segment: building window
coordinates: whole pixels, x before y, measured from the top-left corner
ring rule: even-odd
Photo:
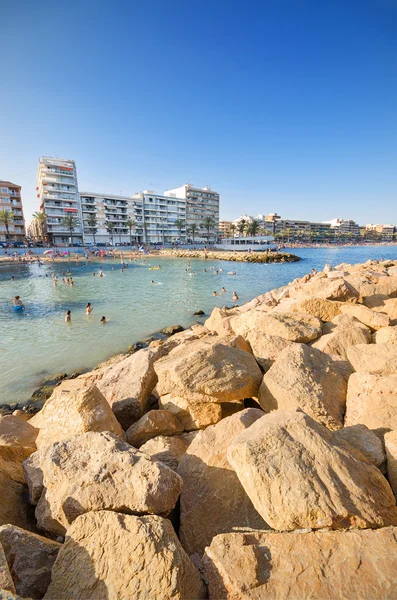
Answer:
[[[4,193],[8,193],[8,188],[1,188],[1,192]]]

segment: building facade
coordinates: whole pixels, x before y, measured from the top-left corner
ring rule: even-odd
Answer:
[[[131,197],[134,203],[135,220],[138,226],[142,228],[142,239],[138,240],[147,243],[154,243],[163,244],[176,242],[185,243],[187,238],[186,227],[186,200],[178,197],[154,194],[156,193],[150,190],[146,190]],[[177,227],[179,223],[182,227]]]
[[[74,161],[48,157],[40,157],[37,173],[37,196],[40,201],[40,209],[47,214],[46,227],[46,236],[52,244],[68,244],[71,240],[71,232],[63,221],[65,217],[72,215],[76,220],[76,225],[73,232],[73,242],[83,242],[82,217],[80,199],[78,188],[76,166]]]
[[[216,239],[219,235],[219,203],[220,201],[219,194],[208,187],[202,188],[195,187],[191,184],[184,184],[183,186],[165,191],[165,196],[186,200],[186,226],[188,233],[192,224],[196,225],[198,229],[195,234],[195,240],[211,238]],[[207,217],[213,220],[214,225],[208,229],[204,226]]]
[[[226,238],[231,236],[231,232],[230,228],[232,224],[232,221],[220,221],[219,224],[219,232],[221,239]]]
[[[25,224],[23,210],[21,191],[21,186],[8,181],[0,181],[0,211],[5,210],[13,214],[12,220],[10,220],[8,227],[8,234],[9,240],[7,240],[7,233],[5,224],[0,221],[0,241],[23,241],[26,236]]]
[[[396,227],[391,224],[367,224],[365,227],[365,233],[373,233],[381,238],[386,241],[391,241],[396,231]]]
[[[137,222],[135,207],[135,203],[130,197],[92,192],[81,192],[80,197],[83,225],[84,243],[125,243],[142,241],[143,231],[142,227]],[[96,223],[95,227],[90,225],[90,218],[95,217]],[[137,224],[130,229],[128,225],[129,220]]]

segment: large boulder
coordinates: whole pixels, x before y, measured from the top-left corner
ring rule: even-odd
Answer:
[[[366,283],[360,286],[359,290],[361,298],[363,299],[365,303],[367,297],[375,295],[380,296],[391,298],[397,298],[397,276],[382,278],[382,283]]]
[[[378,330],[389,325],[389,317],[386,313],[378,312],[372,310],[364,305],[357,304],[355,305],[345,305],[341,306],[341,312],[355,318],[356,319],[372,329],[373,330]]]
[[[374,333],[373,337],[373,341],[378,344],[397,344],[397,326],[389,326],[385,327]]]
[[[252,355],[238,348],[225,345],[218,336],[194,341],[186,347],[179,347],[171,351],[169,355],[156,362],[154,366],[158,377],[156,389],[160,396],[170,394],[187,398],[191,401],[226,402],[243,399],[257,394],[262,377],[260,369]]]
[[[348,301],[354,301],[358,298],[359,294],[356,288],[342,278],[338,278],[334,280],[326,278],[321,278],[309,282],[295,288],[291,288],[290,295],[293,298],[298,298],[303,299],[308,297],[315,298],[315,297],[328,300],[345,302]]]
[[[27,487],[11,478],[0,469],[0,525],[7,524],[12,524],[27,529],[31,529],[31,518],[27,496]]]
[[[180,460],[198,432],[190,432],[179,435],[167,436],[159,436],[151,439],[141,446],[140,451],[146,453],[154,460],[159,460],[174,470],[177,470]]]
[[[292,342],[298,342],[307,343],[319,337],[322,332],[321,320],[306,313],[294,312],[280,312],[276,311],[266,312],[259,310],[254,310],[234,318],[230,321],[235,332],[246,337],[253,330],[258,330],[273,336],[281,337]]]
[[[299,301],[297,301],[295,310],[309,314],[320,319],[325,322],[330,321],[335,317],[341,313],[341,307],[344,303],[337,301],[332,301],[320,298],[313,297]]]
[[[291,530],[305,528],[374,528],[397,524],[397,505],[390,486],[379,470],[351,445],[334,437],[333,433],[302,412],[276,411],[261,418],[234,439],[227,452],[228,459],[235,470],[245,490],[259,513],[272,528],[280,530]]]
[[[180,461],[178,472],[183,480],[183,486],[180,503],[180,524],[179,537],[184,548],[189,555],[196,553],[202,554],[206,546],[210,544],[213,537],[219,533],[228,532],[238,527],[267,528],[266,524],[255,509],[227,459],[227,448],[234,438],[262,416],[263,412],[257,409],[250,408],[224,419],[219,423],[206,429],[198,434]]]
[[[212,312],[209,318],[205,322],[205,326],[208,330],[216,332],[219,336],[230,335],[234,335],[234,332],[230,324],[230,320],[235,313],[232,311],[230,311],[224,307],[221,308],[215,307]]]
[[[385,465],[386,457],[382,442],[376,434],[369,429],[366,425],[360,424],[355,424],[357,425],[348,426],[334,432],[335,439],[344,440],[357,449],[371,462],[383,472],[385,471]]]
[[[282,350],[294,343],[284,338],[268,334],[259,329],[254,329],[248,333],[246,338],[250,345],[255,358],[264,371],[267,371],[272,365]]]
[[[143,348],[107,370],[101,380],[96,384],[108,402],[122,427],[125,431],[146,412],[149,404],[150,397],[157,382],[157,376],[154,369],[154,363],[160,358],[166,354],[166,349],[163,345],[156,348]]]
[[[197,570],[181,546],[169,520],[156,516],[133,516],[107,511],[89,512],[77,518],[68,531],[65,543],[59,553],[52,572],[52,581],[45,596],[45,600],[74,600],[79,597],[88,600],[108,599],[115,600],[149,598],[160,600],[198,600],[205,597],[204,586]]]
[[[219,422],[222,418],[222,409],[221,405],[213,402],[191,401],[183,397],[167,394],[159,398],[159,407],[175,415],[182,424],[184,430],[188,432],[206,428]]]
[[[356,372],[349,377],[347,396],[345,422],[345,426],[350,426],[358,424],[366,425],[370,429],[381,439],[383,439],[384,433],[392,429],[397,429],[397,375],[383,376],[366,373]]]
[[[11,575],[7,561],[3,548],[0,541],[0,590],[11,592],[13,595],[16,592],[14,583],[12,579]]]
[[[37,448],[41,449],[56,442],[67,439],[77,434],[89,431],[109,431],[122,438],[123,432],[108,403],[97,387],[82,380],[75,379],[62,382],[54,391],[52,395],[45,404],[42,410],[30,420],[30,424],[40,429],[36,442]]]
[[[380,344],[360,344],[347,348],[347,357],[355,371],[386,375],[397,373],[397,352],[394,344]]]
[[[331,429],[336,429],[342,427],[345,407],[347,386],[343,377],[332,359],[321,351],[303,344],[294,344],[281,352],[273,365],[265,375],[259,391],[258,399],[265,412],[280,409],[293,409],[300,408],[319,422]]]
[[[22,466],[22,462],[32,454],[36,449],[36,445],[35,441],[38,433],[37,429],[23,419],[17,416],[10,415],[8,416],[0,416],[0,470],[14,480],[21,483],[25,483]]]
[[[150,439],[160,435],[167,436],[171,436],[175,434],[182,433],[184,429],[180,420],[172,413],[168,411],[159,409],[161,410],[152,410],[147,413],[137,422],[130,426],[126,433],[126,439],[128,443],[137,448],[139,448]]]
[[[4,549],[5,553],[15,585],[17,594],[23,597],[28,597],[34,599],[41,599],[46,592],[51,580],[51,571],[61,545],[60,543],[48,539],[36,534],[12,525],[4,525],[0,527],[0,542]]]
[[[365,327],[360,327],[353,324],[350,326],[336,326],[330,333],[326,333],[312,344],[313,347],[327,354],[335,356],[339,356],[345,360],[347,357],[347,347],[359,344],[367,344],[371,343],[371,337],[370,330]]]
[[[295,534],[270,532],[229,533],[216,536],[206,550],[203,559],[210,600],[282,600],[289,599],[298,600],[309,599],[314,600],[358,598],[362,600],[395,600],[397,585],[397,528],[389,527],[378,530],[305,532]]]
[[[395,495],[397,498],[397,429],[385,434],[384,438],[387,460],[387,473],[390,484]]]
[[[58,443],[40,451],[39,468],[42,472],[43,490],[36,508],[36,517],[39,528],[54,536],[64,535],[67,528],[78,516],[87,512],[106,509],[129,513],[143,513],[168,515],[175,505],[182,487],[182,481],[179,476],[165,465],[140,452],[110,433],[89,432]],[[27,481],[35,469],[28,459],[24,464]]]

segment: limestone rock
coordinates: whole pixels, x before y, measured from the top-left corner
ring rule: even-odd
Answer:
[[[369,329],[353,325],[348,327],[340,326],[335,327],[332,332],[324,335],[311,345],[317,349],[330,355],[337,355],[344,359],[347,359],[347,347],[359,344],[369,344],[371,341],[371,335]]]
[[[172,413],[179,419],[185,431],[192,431],[202,429],[219,422],[222,418],[222,406],[216,403],[196,401],[190,401],[184,398],[170,394],[162,396],[159,400],[159,407]]]
[[[30,528],[30,519],[28,502],[26,498],[27,494],[27,487],[24,485],[12,479],[0,469],[0,488],[1,492],[0,499],[0,525],[7,524],[11,524],[19,526],[23,528]]]
[[[205,322],[205,326],[208,330],[216,332],[219,336],[235,334],[230,324],[230,320],[233,314],[228,311],[225,307],[221,308],[215,307],[212,312],[209,318]]]
[[[324,321],[329,321],[341,313],[342,302],[334,301],[314,297],[299,301],[296,305],[296,311],[307,313]]]
[[[179,435],[167,436],[159,436],[151,439],[141,446],[140,451],[146,453],[154,460],[159,460],[172,469],[177,470],[180,461],[192,441],[197,434],[197,432],[190,432]]]
[[[15,585],[17,594],[23,597],[30,597],[34,599],[41,599],[46,592],[51,580],[51,570],[61,545],[57,542],[48,539],[12,525],[4,525],[0,527],[0,541],[3,546]]]
[[[273,529],[290,530],[305,528],[374,528],[397,524],[397,506],[391,488],[379,470],[351,445],[341,440],[336,440],[332,432],[302,412],[276,411],[261,418],[248,429],[237,436],[229,447],[227,457],[258,512]]]
[[[380,344],[397,344],[397,326],[388,326],[390,327],[385,327],[376,332],[373,337],[375,343]]]
[[[22,462],[27,458],[36,450],[35,440],[39,431],[23,419],[17,416],[8,415],[10,416],[0,416],[0,470],[14,480],[21,483],[25,483],[22,466]]]
[[[360,295],[365,301],[368,296],[377,295],[384,296],[390,298],[397,298],[397,277],[393,277],[389,277],[382,279],[382,283],[366,283],[360,287]]]
[[[367,307],[363,305],[355,304],[357,305],[345,305],[341,306],[341,312],[355,318],[369,327],[373,330],[378,330],[389,325],[389,318],[386,313],[378,312],[374,311]]]
[[[347,347],[347,358],[352,365],[355,371],[365,372],[373,374],[380,374],[387,375],[397,373],[397,352],[395,344],[380,344],[360,344],[353,346]]]
[[[387,471],[388,477],[390,484],[395,496],[397,497],[397,430],[393,430],[385,434],[384,438],[387,460]]]
[[[300,298],[302,299],[306,297],[314,298],[315,297],[328,300],[345,302],[355,300],[358,298],[358,291],[349,283],[343,279],[338,279],[334,280],[321,278],[321,279],[311,281],[305,284],[301,287],[295,290],[293,288],[290,292],[290,296],[294,298]]]
[[[284,338],[293,342],[299,342],[306,343],[318,338],[322,332],[321,320],[306,313],[292,312],[280,312],[276,311],[266,312],[255,310],[236,317],[231,320],[231,324],[235,332],[246,337],[254,329],[259,330],[267,334]]]
[[[395,600],[397,584],[397,530],[393,526],[377,530],[347,531],[333,531],[292,533],[259,532],[222,534],[215,538],[205,552],[203,559],[210,600],[301,600],[305,599],[318,600],[332,599],[345,600],[353,597],[362,600]]]
[[[182,548],[170,522],[158,516],[131,516],[108,511],[89,512],[77,518],[68,531],[65,543],[60,550],[52,572],[52,581],[45,597],[46,600],[74,600],[78,598],[93,600],[108,598],[112,600],[119,600],[144,598],[160,600],[198,600],[205,597],[204,586],[198,572]]]
[[[13,580],[10,573],[9,568],[3,548],[0,541],[0,590],[6,590],[12,593],[16,592]]]
[[[199,433],[194,440],[181,460],[178,471],[183,480],[183,485],[180,504],[180,526],[179,535],[182,545],[188,554],[198,553],[201,555],[207,545],[211,543],[212,538],[219,533],[231,531],[237,527],[267,528],[266,524],[255,509],[230,465],[226,455],[228,446],[239,433],[247,428],[263,415],[262,411],[252,408],[242,411]]]
[[[63,381],[54,391],[52,395],[45,404],[42,410],[29,421],[31,425],[41,428],[36,439],[36,444],[39,449],[59,441],[67,439],[77,434],[89,431],[109,431],[121,437],[123,436],[123,432],[113,413],[104,397],[95,385],[86,384],[83,380],[76,379]]]
[[[347,387],[344,379],[330,357],[315,348],[300,344],[294,344],[281,352],[273,365],[265,375],[259,391],[258,400],[266,413],[277,409],[295,409],[300,408],[316,420],[331,429],[337,429],[341,427],[345,407]]]
[[[262,377],[261,371],[252,355],[237,348],[228,346],[221,342],[221,338],[216,336],[194,341],[187,346],[176,348],[168,355],[155,363],[155,368],[158,378],[156,389],[160,396],[170,394],[187,398],[191,401],[226,402],[243,399],[257,394]]]
[[[98,383],[98,387],[110,405],[119,422],[125,430],[141,417],[147,409],[151,394],[157,382],[157,377],[154,368],[154,362],[166,354],[166,348],[162,345],[157,348],[144,348],[133,354],[109,369]]]
[[[63,535],[70,524],[80,515],[89,511],[108,510],[130,513],[143,513],[168,515],[175,505],[182,487],[182,482],[179,476],[165,465],[136,450],[110,433],[89,432],[55,444],[40,452],[40,468],[42,472],[44,489],[36,509],[36,517],[39,528],[54,536]]]
[[[270,368],[282,350],[294,343],[281,337],[267,334],[258,328],[248,332],[247,339],[252,349],[254,356],[261,367],[266,371]]]
[[[348,360],[341,357],[342,356],[336,355],[332,355],[331,353],[330,357],[332,360],[335,366],[342,376],[346,382],[347,383],[350,376],[354,371],[354,370]]]
[[[147,413],[138,421],[129,428],[126,433],[126,439],[128,443],[137,448],[138,448],[144,444],[149,440],[159,435],[170,436],[183,432],[183,426],[177,417],[172,413],[168,411],[159,409],[161,410],[152,410]]]
[[[346,405],[345,426],[360,424],[366,425],[371,430],[382,440],[384,433],[392,429],[397,429],[397,375],[383,376],[359,372],[351,375],[349,379]]]
[[[334,432],[335,439],[340,440],[344,440],[357,449],[371,462],[384,473],[386,457],[382,443],[378,436],[365,425],[361,424],[355,424],[357,425],[348,426]]]
[[[41,467],[41,461],[42,451],[38,451],[30,455],[30,456],[23,464],[24,477],[28,486],[30,502],[35,506],[39,501],[44,488],[43,479],[43,475]]]

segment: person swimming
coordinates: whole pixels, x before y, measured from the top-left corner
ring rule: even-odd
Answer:
[[[19,312],[23,310],[25,308],[23,303],[19,296],[15,296],[13,300],[12,301],[14,309],[14,311]]]
[[[100,270],[99,275],[99,277],[103,277],[103,273],[102,270]]]
[[[239,298],[235,290],[233,293],[233,295],[232,300],[235,301],[239,300]]]
[[[94,272],[91,274],[94,276],[97,274]]]
[[[15,277],[14,279],[14,276],[11,276],[11,281],[14,281]]]
[[[65,314],[65,322],[70,322],[71,320],[71,311],[69,310],[67,310]]]
[[[155,284],[155,281],[153,280],[150,281],[152,282],[150,283]]]
[[[219,296],[219,293],[215,291],[213,292],[213,296]]]
[[[221,291],[223,292],[221,293],[226,293],[227,291],[223,286]]]
[[[226,273],[229,275],[236,275],[236,272],[233,271],[231,272]]]
[[[93,307],[91,305],[91,303],[87,303],[86,306],[86,312],[87,316],[88,314],[89,316],[93,309]]]
[[[104,316],[103,315],[100,321],[101,324],[105,324],[106,322],[106,317]]]

